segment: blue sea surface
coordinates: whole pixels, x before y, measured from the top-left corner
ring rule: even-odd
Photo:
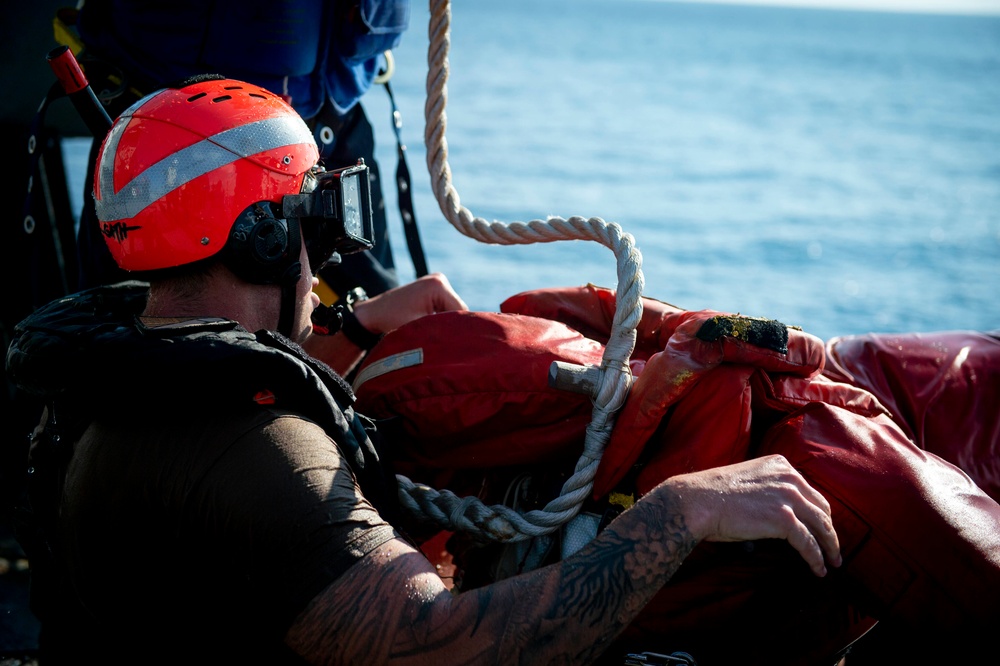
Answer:
[[[1000,328],[1000,18],[800,9],[625,0],[485,0],[452,4],[446,105],[448,160],[460,202],[479,218],[509,222],[579,215],[617,223],[634,237],[643,257],[646,295],[689,309],[708,308],[782,320],[824,338],[855,333]],[[615,256],[595,241],[569,241],[521,246],[488,245],[463,236],[445,220],[431,191],[423,142],[429,16],[426,4],[416,3],[396,58],[391,84],[401,111],[416,210],[430,269],[445,272],[473,309],[496,310],[503,299],[519,291],[547,286],[617,283]],[[376,88],[363,101],[377,132],[380,162],[392,221],[397,219],[392,175],[396,161],[387,95]],[[395,256],[404,279],[413,276],[400,225],[392,229]]]
[[[624,0],[481,0],[452,3],[446,107],[448,160],[460,200],[475,216],[509,223],[578,215],[617,223],[634,238],[642,254],[646,295],[688,309],[711,309],[777,319],[823,338],[858,333],[1000,328],[1000,17],[926,15]],[[424,145],[429,5],[417,2],[396,57],[391,83],[402,117],[417,218],[430,269],[444,272],[473,309],[495,311],[510,294],[539,287],[618,283],[614,253],[594,241],[571,241],[515,246],[489,245],[464,236],[446,221],[431,190]],[[376,135],[396,261],[403,280],[413,279],[392,177],[397,162],[389,98],[378,86],[363,99]]]

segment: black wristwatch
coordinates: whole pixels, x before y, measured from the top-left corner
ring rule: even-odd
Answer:
[[[361,324],[354,313],[354,304],[369,299],[364,289],[360,287],[355,287],[347,292],[341,300],[334,306],[336,310],[341,323],[340,329],[351,342],[363,350],[368,351],[374,347],[381,339],[382,335],[370,331]]]

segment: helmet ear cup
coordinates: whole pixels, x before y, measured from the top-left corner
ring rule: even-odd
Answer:
[[[278,261],[286,255],[288,247],[288,235],[285,223],[274,218],[266,217],[255,222],[250,232],[249,238],[251,255],[254,260],[264,265],[268,265]]]
[[[291,229],[287,220],[274,216],[270,202],[258,202],[245,209],[232,226],[223,254],[227,265],[238,277],[255,284],[276,284],[289,277],[288,270],[293,264],[297,264],[300,244],[292,234],[299,229]]]

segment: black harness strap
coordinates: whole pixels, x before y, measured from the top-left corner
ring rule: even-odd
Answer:
[[[401,136],[402,118],[397,106],[389,81],[385,80],[384,85],[390,99],[392,110],[392,123],[397,141],[397,151],[398,161],[396,173],[396,180],[398,195],[398,204],[401,216],[408,249],[418,278],[428,274],[428,269],[414,214],[410,174],[405,157],[406,148]]]

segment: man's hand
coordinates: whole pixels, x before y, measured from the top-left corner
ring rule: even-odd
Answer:
[[[409,283],[404,284],[364,301],[355,304],[354,311],[360,323],[367,329],[375,333],[384,334],[420,317],[435,313],[456,310],[466,311],[470,309],[452,287],[446,277],[440,273],[433,273]]]
[[[800,553],[816,575],[823,576],[827,573],[826,562],[837,568],[842,562],[838,538],[833,527],[829,503],[781,455],[771,455],[731,465],[673,477],[667,480],[651,493],[667,486],[678,499],[688,528],[695,539],[711,541],[742,541],[769,538],[785,539]]]
[[[468,310],[467,306],[454,290],[445,276],[439,273],[433,273],[355,304],[354,311],[359,323],[373,333],[384,334],[409,322],[429,314],[453,310]],[[328,336],[308,334],[302,343],[306,351],[328,365],[345,377],[363,357],[364,351],[348,340],[344,334],[340,333]]]

